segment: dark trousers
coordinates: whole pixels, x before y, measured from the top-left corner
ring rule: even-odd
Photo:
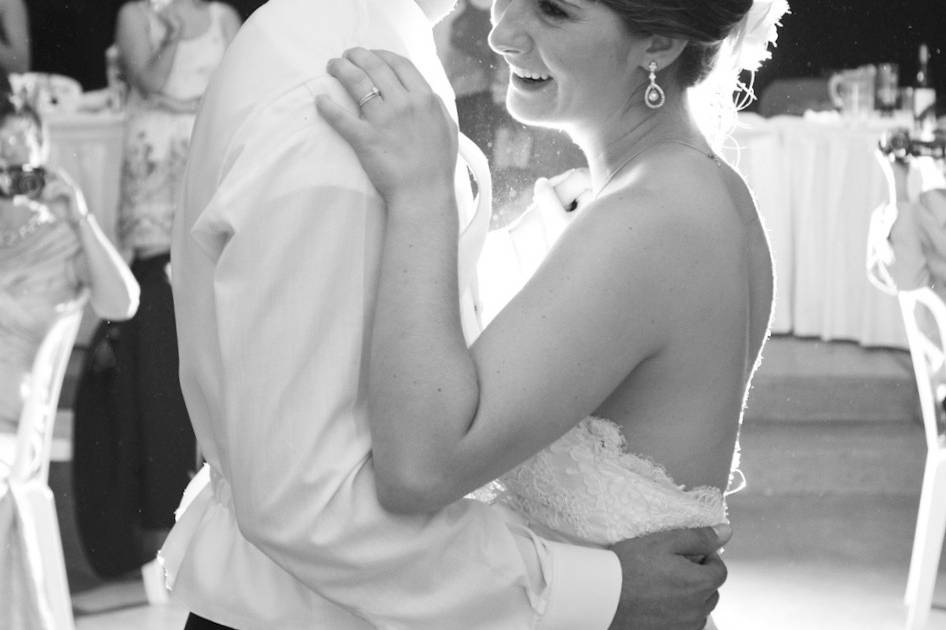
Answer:
[[[140,440],[140,456],[139,463],[141,524],[145,530],[170,529],[174,522],[174,513],[195,467],[196,441],[181,391],[178,368],[179,360],[171,287],[166,269],[171,257],[167,254],[134,261],[131,268],[141,287],[141,300],[137,315],[122,326],[128,352],[120,356],[119,369],[127,372],[124,393],[129,396],[127,409],[133,415],[127,419],[137,424]]]
[[[174,511],[195,467],[195,439],[179,384],[177,343],[171,289],[165,269],[170,257],[165,255],[135,261],[131,268],[141,288],[141,304],[134,319],[124,322],[103,322],[96,331],[86,356],[75,399],[72,467],[76,506],[76,517],[84,549],[95,571],[103,577],[120,576],[154,558],[155,548],[148,542],[173,525]]]
[[[191,613],[188,617],[184,630],[235,630],[227,626],[224,626]]]

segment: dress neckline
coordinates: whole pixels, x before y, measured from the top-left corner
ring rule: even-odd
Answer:
[[[655,147],[667,144],[678,144],[693,149],[708,158],[714,161],[718,167],[723,165],[721,159],[711,150],[708,151],[698,146],[683,140],[675,139],[662,139],[639,150],[623,160],[613,169],[608,174],[604,182],[594,194],[596,200],[617,175],[644,153]]]
[[[188,44],[206,37],[214,31],[216,24],[216,18],[215,13],[216,7],[216,3],[211,1],[206,3],[206,9],[209,17],[207,27],[199,33],[186,37],[179,37],[178,44]],[[148,0],[142,0],[147,5],[145,10],[160,22],[160,18],[157,17],[156,12],[152,9]]]

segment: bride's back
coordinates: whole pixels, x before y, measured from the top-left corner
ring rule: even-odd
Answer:
[[[657,301],[664,337],[653,353],[637,365],[594,414],[621,424],[631,452],[640,453],[664,466],[676,482],[691,487],[707,484],[725,488],[748,382],[767,334],[773,295],[773,271],[768,243],[752,197],[741,177],[720,159],[685,146],[670,144],[653,149],[611,187],[612,192],[587,211],[600,215],[592,218],[612,224],[602,231],[620,239],[622,233],[637,231],[636,239],[647,241],[655,254],[651,268],[638,271],[650,275],[663,294],[636,298]]]

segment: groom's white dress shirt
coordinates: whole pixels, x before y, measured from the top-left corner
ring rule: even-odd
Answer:
[[[243,26],[211,83],[192,138],[184,199],[175,228],[172,259],[183,390],[206,465],[189,486],[162,554],[173,598],[195,613],[241,630],[400,628],[405,630],[604,629],[611,623],[621,585],[620,566],[614,553],[553,543],[534,536],[510,512],[464,500],[433,516],[398,516],[387,513],[377,504],[365,406],[365,372],[384,221],[384,206],[349,147],[315,114],[314,98],[319,92],[356,107],[325,71],[326,61],[354,45],[390,49],[409,56],[450,106],[454,98],[436,54],[428,20],[412,0],[270,0]],[[475,318],[468,290],[463,300],[466,332]],[[461,279],[479,253],[462,248]]]

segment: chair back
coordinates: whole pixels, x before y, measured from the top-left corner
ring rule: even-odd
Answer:
[[[89,294],[86,289],[75,299],[60,306],[60,312],[39,346],[28,381],[28,391],[21,411],[17,433],[16,453],[11,473],[12,479],[22,482],[38,480],[45,484],[48,479],[51,446],[60,393],[68,363],[78,331]]]
[[[898,292],[898,298],[907,334],[920,402],[927,444],[931,452],[937,449],[946,449],[946,411],[943,406],[946,395],[946,304],[929,286],[918,289]]]
[[[874,153],[878,166],[883,174],[887,190],[887,203],[883,203],[873,210],[870,216],[868,231],[866,257],[865,261],[867,277],[874,287],[891,296],[898,296],[897,284],[890,270],[891,265],[895,262],[896,258],[889,239],[892,228],[899,215],[898,199],[899,200],[896,167],[882,151],[876,149]]]

